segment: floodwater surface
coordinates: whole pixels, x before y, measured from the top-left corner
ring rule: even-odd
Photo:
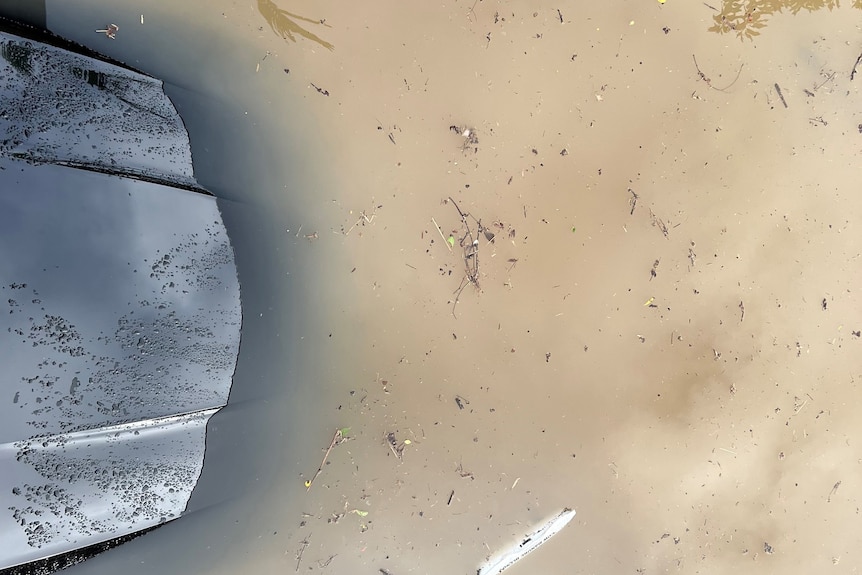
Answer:
[[[202,488],[230,493],[225,504],[203,509],[78,567],[81,572],[181,572],[468,573],[542,521],[571,506],[578,513],[567,527],[508,573],[851,573],[862,560],[857,498],[862,482],[858,416],[862,312],[857,285],[862,244],[858,187],[862,139],[861,12],[857,4],[772,2],[562,2],[555,6],[474,0],[435,3],[223,0],[218,2],[47,3],[49,28],[163,79],[189,130],[197,179],[219,196],[237,256],[243,292],[244,333],[230,405],[210,423],[224,448],[205,463]],[[110,22],[121,27],[115,41],[92,32]]]

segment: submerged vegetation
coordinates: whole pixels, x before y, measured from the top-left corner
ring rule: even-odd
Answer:
[[[831,10],[842,7],[840,0],[723,0],[719,9],[707,4],[718,13],[713,17],[714,25],[710,27],[709,31],[721,34],[733,32],[740,38],[746,38],[751,39],[760,34],[759,30],[765,27],[769,18],[774,14],[786,12],[796,14],[804,10],[811,12],[825,8]],[[851,6],[858,9],[862,9],[862,0],[852,0]]]

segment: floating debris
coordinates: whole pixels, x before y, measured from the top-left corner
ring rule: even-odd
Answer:
[[[477,570],[477,575],[497,575],[540,546],[564,528],[576,514],[574,510],[566,508],[560,513],[544,524],[536,531],[522,539],[515,547],[489,560]]]
[[[119,30],[119,27],[115,24],[111,24],[105,29],[96,30],[95,32],[99,33],[103,33],[110,39],[116,39],[116,34]],[[143,15],[141,18],[141,22],[143,25]]]

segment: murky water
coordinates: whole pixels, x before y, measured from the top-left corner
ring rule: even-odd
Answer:
[[[855,193],[862,145],[860,78],[850,78],[861,51],[859,2],[809,11],[792,3],[682,2],[565,3],[553,8],[481,0],[436,4],[249,1],[233,3],[48,2],[50,28],[164,79],[190,131],[197,178],[219,195],[236,250],[244,297],[244,336],[231,405],[213,421],[213,452],[206,489],[235,495],[222,505],[207,508],[81,566],[79,572],[198,570],[209,573],[309,571],[325,573],[467,573],[543,519],[570,505],[579,513],[565,531],[506,573],[559,572],[852,572],[861,559],[856,495],[862,482],[854,405],[860,398],[858,269],[860,205]],[[336,429],[350,429],[306,492]],[[115,41],[91,32],[113,21],[121,27]],[[480,242],[474,249],[455,202]],[[475,130],[476,141],[465,147],[464,127]]]

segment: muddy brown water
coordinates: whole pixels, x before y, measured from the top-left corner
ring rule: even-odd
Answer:
[[[220,509],[205,509],[81,566],[87,572],[118,567],[152,573],[167,561],[204,572],[439,573],[472,573],[489,553],[507,547],[537,522],[570,505],[579,513],[567,529],[507,573],[854,573],[860,563],[860,398],[859,167],[862,150],[862,78],[849,79],[862,47],[862,11],[851,5],[794,13],[794,3],[760,2],[753,13],[734,14],[731,3],[631,1],[538,7],[528,2],[344,3],[247,1],[166,5],[152,2],[84,3],[74,8],[48,2],[51,29],[162,77],[189,125],[198,176],[224,198],[229,228],[233,221],[241,275],[263,274],[265,287],[244,293],[245,319],[259,351],[240,365],[235,391],[250,406],[265,401],[267,416],[251,427],[273,431],[251,446],[238,434],[234,446],[259,458],[223,476],[246,491]],[[496,236],[478,241],[479,272],[453,303],[466,271],[462,221],[449,197]],[[348,440],[335,446],[308,493],[306,489],[336,429],[349,427]],[[90,32],[110,21],[121,25],[114,42]],[[225,411],[224,426],[242,415],[242,401]],[[479,140],[465,149],[464,127]]]

